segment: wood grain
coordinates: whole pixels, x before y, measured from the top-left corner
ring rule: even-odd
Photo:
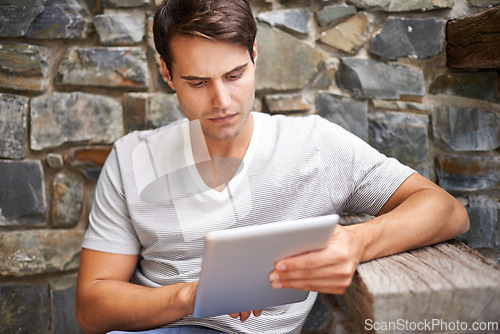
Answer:
[[[446,26],[447,56],[447,67],[457,69],[500,69],[500,7],[496,7],[478,14],[455,20],[449,21]]]
[[[375,333],[404,333],[408,332],[429,333],[439,332],[443,333],[456,332],[448,330],[458,322],[462,325],[470,327],[476,322],[495,322],[497,326],[500,319],[500,267],[487,261],[478,253],[457,241],[451,241],[371,261],[360,265],[351,286],[346,293],[345,299],[360,328],[366,332]],[[410,321],[414,325],[420,322],[430,323],[434,320],[437,325],[433,327],[429,326],[420,330],[407,331],[405,326],[395,328],[403,330],[375,330],[367,325],[375,322],[395,325]],[[492,331],[481,331],[481,333],[499,333],[496,329]]]

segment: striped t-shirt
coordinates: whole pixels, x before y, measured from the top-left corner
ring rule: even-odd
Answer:
[[[203,163],[193,158],[193,146],[199,152],[192,139],[193,123],[183,120],[155,130],[133,132],[117,141],[101,173],[83,247],[104,252],[141,256],[131,282],[150,287],[156,287],[198,280],[201,265],[204,237],[209,231],[337,213],[377,213],[393,193],[414,171],[395,160],[384,156],[360,139],[340,127],[317,116],[299,117],[272,116],[253,112],[254,131],[246,154],[227,186],[221,191],[216,190],[206,184],[198,173]],[[188,316],[168,326],[188,324],[205,326],[229,333],[298,333],[316,297],[316,293],[311,293],[304,302],[265,309],[261,317],[251,317],[243,323],[226,315],[205,319],[198,319]]]

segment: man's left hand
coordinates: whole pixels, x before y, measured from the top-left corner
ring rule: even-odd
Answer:
[[[323,293],[336,294],[343,294],[352,281],[353,276],[360,262],[362,250],[361,249],[354,232],[343,226],[337,225],[327,247],[321,250],[307,253],[283,259],[276,262],[274,270],[270,273],[269,278],[273,288],[279,289],[286,288],[293,288],[301,290],[315,291]]]

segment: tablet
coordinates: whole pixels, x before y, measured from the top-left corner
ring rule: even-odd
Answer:
[[[206,235],[203,260],[195,304],[194,317],[201,318],[236,313],[302,301],[306,299],[309,292],[295,289],[273,289],[268,278],[277,260],[326,247],[335,226],[339,219],[338,215],[323,216],[244,227],[211,232]]]

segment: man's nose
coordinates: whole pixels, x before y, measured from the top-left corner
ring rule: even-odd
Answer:
[[[212,103],[214,108],[225,110],[226,109],[230,106],[231,102],[231,96],[228,87],[222,82],[217,82],[213,84],[212,99]]]

